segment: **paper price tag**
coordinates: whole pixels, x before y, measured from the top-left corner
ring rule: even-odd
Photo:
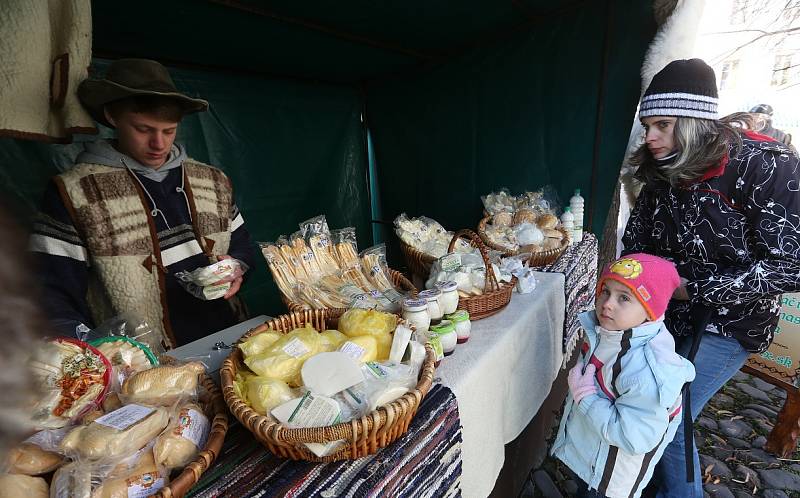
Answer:
[[[358,345],[350,341],[346,341],[339,349],[339,351],[358,361],[362,358],[366,350]]]
[[[460,267],[462,263],[460,254],[456,253],[452,254],[448,254],[440,258],[439,257],[439,261],[442,271],[451,272],[456,270]]]
[[[309,353],[310,351],[306,345],[300,339],[294,338],[281,348],[286,354],[295,358],[299,358]]]
[[[148,416],[156,409],[135,404],[131,404],[118,409],[95,420],[96,423],[119,430],[124,430]]]

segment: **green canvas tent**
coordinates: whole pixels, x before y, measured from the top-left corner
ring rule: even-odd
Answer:
[[[92,2],[93,75],[101,76],[111,58],[144,56],[167,64],[180,90],[210,100],[211,111],[186,117],[178,133],[192,157],[221,167],[233,180],[237,202],[255,240],[266,241],[296,230],[298,222],[323,212],[332,227],[356,226],[361,247],[386,240],[394,266],[401,266],[389,223],[399,213],[431,216],[451,229],[476,227],[481,211],[480,195],[504,186],[516,191],[552,185],[563,200],[579,187],[587,198],[587,220],[594,233],[602,232],[639,95],[641,62],[656,29],[650,2],[635,0],[402,1],[173,0],[126,3],[98,0]],[[1,193],[22,218],[34,211],[49,177],[68,167],[88,136],[77,136],[74,144],[51,145],[8,138],[0,139]],[[244,292],[252,313],[276,314],[283,309],[265,265],[257,267]]]

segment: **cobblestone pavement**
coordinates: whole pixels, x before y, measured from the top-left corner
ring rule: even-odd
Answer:
[[[795,453],[791,459],[779,459],[762,449],[771,430],[785,398],[784,391],[750,375],[739,372],[716,394],[705,408],[695,425],[696,436],[700,457],[706,497],[718,498],[741,498],[755,496],[771,498],[800,497],[800,452]],[[548,458],[539,470],[534,471],[520,498],[542,497],[553,498],[573,496],[576,486],[561,463]]]

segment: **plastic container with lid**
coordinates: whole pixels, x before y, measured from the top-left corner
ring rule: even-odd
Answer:
[[[455,312],[458,306],[459,297],[458,292],[458,284],[454,281],[444,281],[435,283],[435,288],[443,292],[439,299],[441,310],[444,315],[447,315]]]
[[[580,195],[580,189],[576,189],[574,194],[570,201],[570,210],[574,217],[573,242],[581,242],[583,235],[584,213],[585,202],[584,198]]]
[[[455,312],[445,316],[445,319],[450,321],[455,325],[457,337],[457,343],[460,344],[467,342],[470,336],[471,330],[471,323],[469,313],[465,310],[458,310]]]
[[[418,297],[427,301],[428,313],[430,315],[431,325],[438,324],[443,319],[443,314],[439,300],[442,294],[441,290],[435,289],[429,289],[419,293]]]
[[[413,326],[416,331],[424,333],[428,331],[431,323],[431,318],[428,312],[428,302],[424,299],[405,299],[402,304],[402,316],[409,324]]]
[[[442,320],[440,324],[431,326],[430,333],[438,336],[441,342],[444,356],[449,356],[455,350],[457,343],[457,339],[456,327],[454,323],[448,320]]]

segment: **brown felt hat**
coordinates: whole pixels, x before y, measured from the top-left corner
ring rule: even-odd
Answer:
[[[173,99],[181,106],[184,115],[207,110],[209,105],[207,101],[190,97],[179,92],[176,87],[166,68],[158,62],[145,59],[119,59],[110,64],[105,78],[100,80],[87,79],[80,83],[77,91],[79,99],[93,118],[100,123],[113,128],[104,116],[104,106],[108,103],[130,97],[144,95],[160,96]]]

